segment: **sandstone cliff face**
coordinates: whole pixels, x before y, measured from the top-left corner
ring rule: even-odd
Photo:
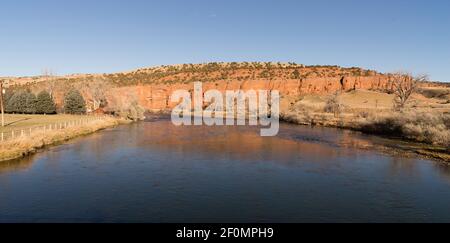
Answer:
[[[291,63],[286,64],[278,63],[224,63],[190,64],[157,67],[137,70],[131,72],[111,74],[85,75],[74,75],[62,77],[45,77],[19,78],[13,82],[19,86],[28,88],[34,92],[56,87],[52,92],[58,107],[62,107],[65,93],[72,88],[79,89],[89,104],[92,100],[93,91],[89,88],[90,84],[101,81],[107,84],[105,90],[110,110],[123,109],[126,104],[137,103],[146,109],[154,111],[170,109],[176,106],[170,100],[172,93],[177,90],[193,90],[195,81],[203,82],[203,92],[214,89],[224,92],[228,90],[279,90],[282,97],[295,99],[302,95],[313,94],[325,95],[334,93],[338,91],[347,91],[356,89],[385,91],[392,89],[388,76],[377,72],[354,67],[346,68],[335,66],[308,66]]]
[[[278,90],[282,97],[296,97],[307,94],[314,94],[325,95],[334,93],[337,91],[347,91],[355,89],[372,90],[389,90],[392,88],[387,76],[381,76],[358,77],[309,78],[296,80],[292,79],[257,80],[204,82],[203,85],[203,92],[214,89],[221,91],[223,93],[228,90]],[[108,101],[115,103],[128,102],[133,99],[146,109],[153,111],[159,111],[173,108],[177,103],[170,102],[171,94],[177,90],[184,90],[193,91],[194,83],[175,83],[173,84],[154,84],[129,86],[114,88],[108,91]]]

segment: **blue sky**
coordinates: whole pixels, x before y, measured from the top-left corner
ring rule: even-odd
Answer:
[[[82,73],[102,73],[131,70],[136,68],[166,64],[187,63],[199,63],[213,61],[290,61],[307,64],[326,64],[364,67],[385,72],[403,70],[415,73],[428,73],[433,80],[450,81],[450,1],[446,0],[379,0],[375,1],[363,0],[356,1],[346,0],[291,1],[285,0],[178,0],[153,1],[83,0],[39,0],[2,0],[0,4],[0,76],[37,75],[47,68],[59,74]]]

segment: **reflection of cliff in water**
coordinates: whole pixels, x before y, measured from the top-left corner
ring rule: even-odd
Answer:
[[[101,161],[111,155],[111,152],[125,149],[142,150],[142,154],[137,152],[136,157],[145,156],[145,152],[154,149],[158,151],[167,151],[168,155],[172,153],[183,154],[186,158],[200,153],[206,155],[212,161],[220,159],[245,161],[249,163],[257,163],[263,161],[286,166],[299,166],[307,164],[312,164],[317,167],[339,166],[347,161],[347,158],[351,159],[378,153],[373,149],[390,141],[378,137],[362,135],[351,131],[319,127],[314,128],[287,124],[281,124],[279,136],[273,137],[260,137],[260,127],[244,126],[197,126],[179,127],[172,125],[169,118],[163,120],[156,117],[145,122],[124,126],[117,129],[112,129],[104,133],[98,133],[82,138],[83,143],[77,143],[77,138],[67,144],[51,148],[45,153],[46,159],[46,166],[55,167],[64,160],[59,152],[66,149],[71,149],[74,154],[88,150],[96,161]],[[417,166],[420,161],[415,159],[396,156],[391,156],[389,164],[389,174],[407,173],[416,177],[418,172]],[[33,166],[33,161],[39,160],[42,155],[38,154],[19,160],[0,163],[0,174],[15,171],[27,170]],[[450,180],[450,169],[437,163],[436,165],[442,176]],[[79,145],[71,147],[69,143],[76,143]],[[109,137],[106,145],[104,136]]]
[[[200,126],[178,127],[174,126],[168,121],[155,121],[137,125],[142,127],[136,135],[136,139],[130,139],[137,141],[134,145],[145,148],[154,147],[160,150],[182,153],[188,156],[198,153],[208,154],[212,159],[225,157],[232,160],[242,160],[250,162],[267,161],[292,166],[299,165],[303,163],[312,163],[325,166],[330,165],[335,165],[349,157],[356,157],[361,154],[368,154],[370,150],[361,150],[361,148],[370,149],[377,145],[380,141],[374,143],[370,140],[350,131],[328,128],[313,128],[286,124],[282,124],[279,135],[275,137],[259,137],[259,127],[241,126],[211,126]],[[408,166],[414,166],[410,159],[402,158],[401,160]]]
[[[432,161],[381,153],[371,147],[383,142],[377,138],[335,129],[306,127],[281,124],[280,134],[276,137],[259,137],[259,127],[209,127],[203,126],[176,127],[168,120],[156,120],[117,127],[76,139],[59,146],[50,147],[33,156],[14,162],[0,164],[0,222],[195,222],[334,222],[449,222],[450,182],[450,169]]]

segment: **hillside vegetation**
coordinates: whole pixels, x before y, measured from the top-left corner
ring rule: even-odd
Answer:
[[[337,66],[325,65],[320,65],[308,66],[294,63],[252,62],[241,62],[223,63],[214,62],[203,64],[188,64],[164,66],[138,69],[134,71],[109,74],[87,74],[73,75],[61,77],[44,75],[35,77],[25,77],[12,79],[12,86],[27,86],[31,87],[47,82],[55,82],[59,85],[68,85],[80,82],[84,82],[97,79],[101,79],[118,86],[136,85],[137,84],[160,83],[164,84],[173,83],[188,83],[196,81],[206,81],[210,82],[233,79],[239,80],[250,79],[264,79],[268,80],[277,78],[284,79],[294,79],[317,78],[333,77],[352,76],[371,76],[379,74],[375,71],[356,67],[346,68]]]

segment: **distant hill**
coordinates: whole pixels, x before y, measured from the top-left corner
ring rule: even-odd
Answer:
[[[147,68],[143,68],[128,72],[122,72],[110,74],[78,74],[54,77],[42,76],[11,78],[6,78],[12,81],[10,85],[24,85],[35,84],[46,81],[50,79],[55,79],[62,82],[67,81],[71,82],[84,81],[96,78],[100,78],[120,86],[154,83],[187,83],[195,81],[200,81],[207,82],[234,79],[292,79],[318,78],[348,76],[372,76],[381,74],[375,71],[363,69],[358,67],[346,68],[328,65],[320,65],[308,66],[294,63],[254,62],[242,62],[222,63],[212,62],[214,63],[196,64],[186,64],[162,66]]]
[[[64,94],[71,88],[79,89],[89,103],[94,103],[96,93],[101,89],[106,95],[110,105],[119,106],[124,103],[136,102],[148,110],[167,110],[174,106],[169,100],[172,92],[178,89],[192,89],[192,83],[196,81],[204,82],[205,89],[217,89],[221,91],[241,89],[247,90],[254,89],[279,90],[283,97],[287,97],[291,100],[296,100],[299,96],[312,94],[321,95],[328,95],[339,91],[364,90],[388,93],[392,90],[392,85],[387,74],[380,73],[376,71],[353,67],[349,68],[327,65],[318,65],[310,66],[293,63],[255,62],[240,62],[222,63],[212,62],[214,63],[172,65],[138,69],[133,71],[108,74],[77,74],[65,76],[44,76],[12,78],[10,84],[11,90],[20,89],[28,89],[36,93],[42,90],[47,90],[51,92],[58,106],[62,106]],[[424,86],[437,86],[439,83],[431,83]]]

